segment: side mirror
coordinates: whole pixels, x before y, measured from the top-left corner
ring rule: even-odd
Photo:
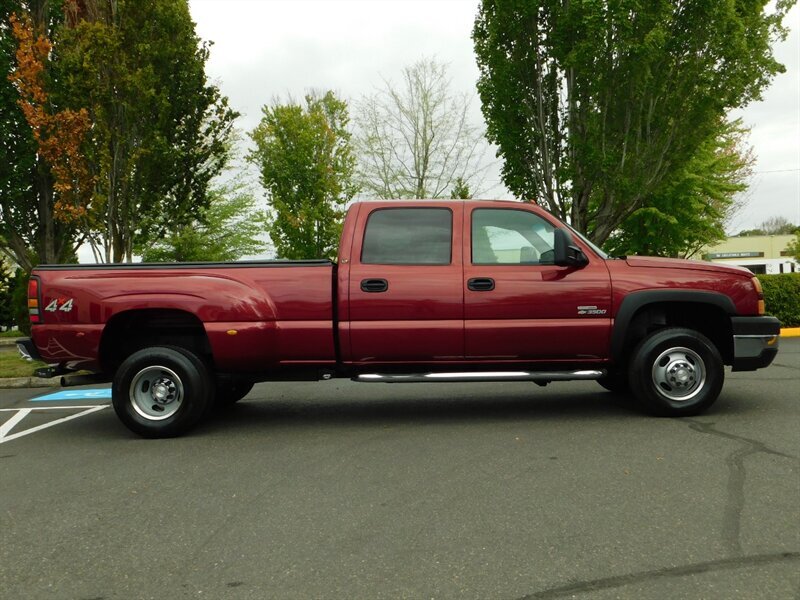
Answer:
[[[569,231],[565,229],[554,229],[554,264],[558,266],[570,266],[579,268],[585,266],[589,262],[588,258],[580,248],[575,246]]]

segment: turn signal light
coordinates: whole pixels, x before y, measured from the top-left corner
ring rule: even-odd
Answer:
[[[760,316],[765,314],[765,305],[763,293],[763,289],[761,284],[757,277],[753,277],[751,280],[753,284],[755,290],[757,294],[758,301],[757,308],[757,314]]]
[[[753,276],[752,281],[756,291],[760,298],[763,298],[763,289],[761,284],[758,278]]]

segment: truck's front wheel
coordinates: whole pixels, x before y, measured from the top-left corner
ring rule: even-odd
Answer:
[[[633,354],[629,369],[629,381],[631,390],[648,411],[659,416],[678,417],[700,414],[713,404],[720,392],[724,381],[724,366],[719,351],[709,339],[697,331],[681,328],[666,328],[652,333],[640,342]]]
[[[212,398],[212,380],[204,363],[195,355],[181,348],[171,347],[151,347],[136,352],[126,359],[117,371],[112,387],[112,400],[115,411],[123,423],[134,432],[144,437],[153,438],[175,437],[184,433],[196,425],[206,412]]]

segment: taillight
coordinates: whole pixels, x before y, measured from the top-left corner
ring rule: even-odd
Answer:
[[[39,279],[34,276],[30,278],[28,285],[28,301],[29,319],[32,324],[41,323],[40,304],[40,284]]]
[[[765,305],[763,293],[763,289],[761,284],[757,277],[753,277],[752,281],[755,290],[757,294],[758,301],[757,306],[758,315],[765,315]]]

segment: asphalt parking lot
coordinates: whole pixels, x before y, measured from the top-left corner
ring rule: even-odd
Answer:
[[[348,381],[258,385],[243,402],[182,439],[147,441],[134,436],[118,422],[104,390],[36,402],[56,390],[0,390],[0,598],[112,599],[145,598],[602,598],[800,598],[800,339],[786,339],[773,367],[753,373],[729,374],[721,397],[709,413],[690,419],[672,420],[647,417],[592,382],[560,383],[543,389],[532,384],[356,384]]]

